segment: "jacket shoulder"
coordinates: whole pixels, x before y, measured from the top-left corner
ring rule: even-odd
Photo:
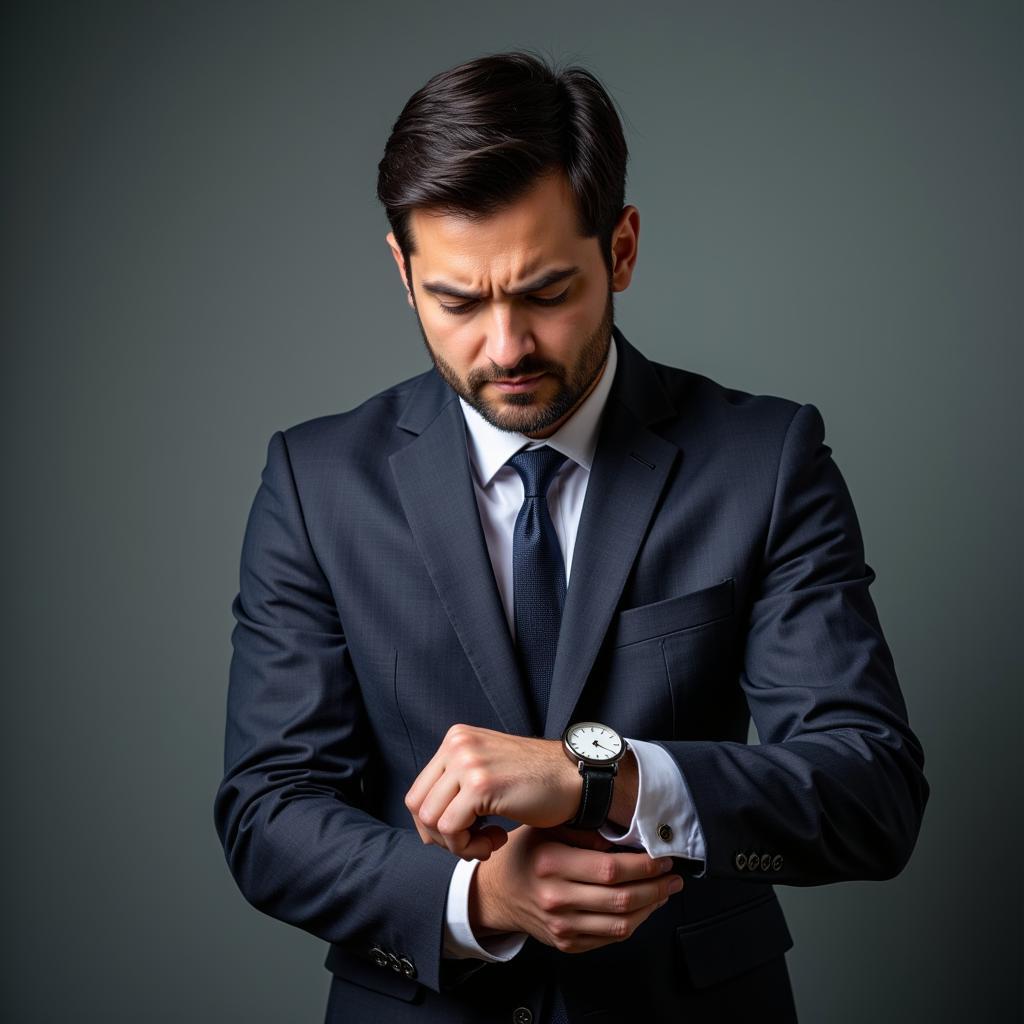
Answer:
[[[397,383],[367,398],[348,410],[309,418],[282,429],[286,445],[292,458],[298,457],[305,460],[338,456],[340,449],[371,445],[376,449],[380,449],[401,415],[412,393],[423,378],[431,374],[429,370]]]
[[[723,429],[756,430],[772,433],[779,429],[783,435],[803,403],[790,398],[768,393],[755,393],[726,385],[708,376],[693,371],[652,361],[651,365],[676,409],[676,420],[688,426],[700,425],[704,429],[719,427]]]

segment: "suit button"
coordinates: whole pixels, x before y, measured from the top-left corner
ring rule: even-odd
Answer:
[[[747,866],[748,870],[753,871],[757,870],[759,865],[759,856],[757,852],[753,851],[749,851],[747,855]]]
[[[772,871],[780,871],[783,863],[783,856],[776,854],[772,861],[771,865]]]
[[[388,966],[388,956],[380,947],[376,946],[371,948],[370,955],[374,962],[379,966],[383,967]]]
[[[745,853],[737,851],[734,862],[737,870],[742,871],[746,868],[747,860]]]
[[[768,871],[770,867],[772,858],[770,854],[765,853],[760,856],[760,869],[763,871]]]
[[[394,953],[388,952],[387,955],[388,962],[392,970],[400,973],[402,969],[401,963],[398,957]]]
[[[416,970],[412,962],[407,958],[403,957],[400,958],[401,970],[404,975],[410,978],[416,978]]]
[[[657,829],[659,837],[665,842],[669,842],[672,838],[673,834],[672,828],[666,823],[659,824]]]
[[[513,1012],[512,1019],[514,1024],[531,1024],[533,1017],[531,1010],[526,1007],[518,1007]]]

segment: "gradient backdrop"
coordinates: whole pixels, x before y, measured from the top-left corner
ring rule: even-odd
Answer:
[[[817,404],[862,521],[873,590],[934,787],[917,852],[894,881],[779,890],[797,944],[788,956],[803,1022],[1009,1021],[1021,1018],[1021,590],[1020,349],[1022,274],[1022,9],[1019,3],[800,2],[423,4],[403,0],[378,7],[338,3],[8,3],[2,25],[4,582],[2,1019],[19,1022],[320,1022],[329,984],[322,941],[251,909],[232,883],[212,823],[212,799],[220,777],[230,633],[243,528],[273,430],[341,409],[430,366],[384,239],[387,224],[375,197],[376,163],[404,100],[434,72],[484,52],[526,47],[592,68],[621,105],[631,152],[627,199],[641,209],[640,259],[632,288],[617,298],[617,323],[647,356],[704,373],[730,386]]]

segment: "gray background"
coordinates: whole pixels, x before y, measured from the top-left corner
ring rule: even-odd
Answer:
[[[730,386],[816,403],[860,514],[878,604],[934,789],[914,859],[895,881],[779,889],[797,944],[788,956],[803,1021],[1011,1021],[1019,1011],[1021,958],[1020,693],[1020,423],[1013,410],[1021,368],[1021,5],[1014,3],[589,3],[334,5],[328,3],[8,4],[3,25],[3,226],[4,715],[3,1019],[15,1021],[321,1021],[329,980],[322,941],[252,910],[232,883],[212,823],[212,798],[220,777],[230,628],[243,526],[273,430],[344,408],[429,365],[388,250],[374,192],[376,163],[401,104],[434,72],[481,53],[523,46],[591,67],[621,104],[632,154],[626,199],[641,209],[640,259],[632,288],[618,298],[617,323],[649,357],[705,373]]]

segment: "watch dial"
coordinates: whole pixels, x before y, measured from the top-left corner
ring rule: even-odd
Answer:
[[[622,740],[616,733],[596,723],[583,723],[572,730],[567,737],[569,744],[578,755],[594,760],[608,760],[618,755],[622,748]]]

